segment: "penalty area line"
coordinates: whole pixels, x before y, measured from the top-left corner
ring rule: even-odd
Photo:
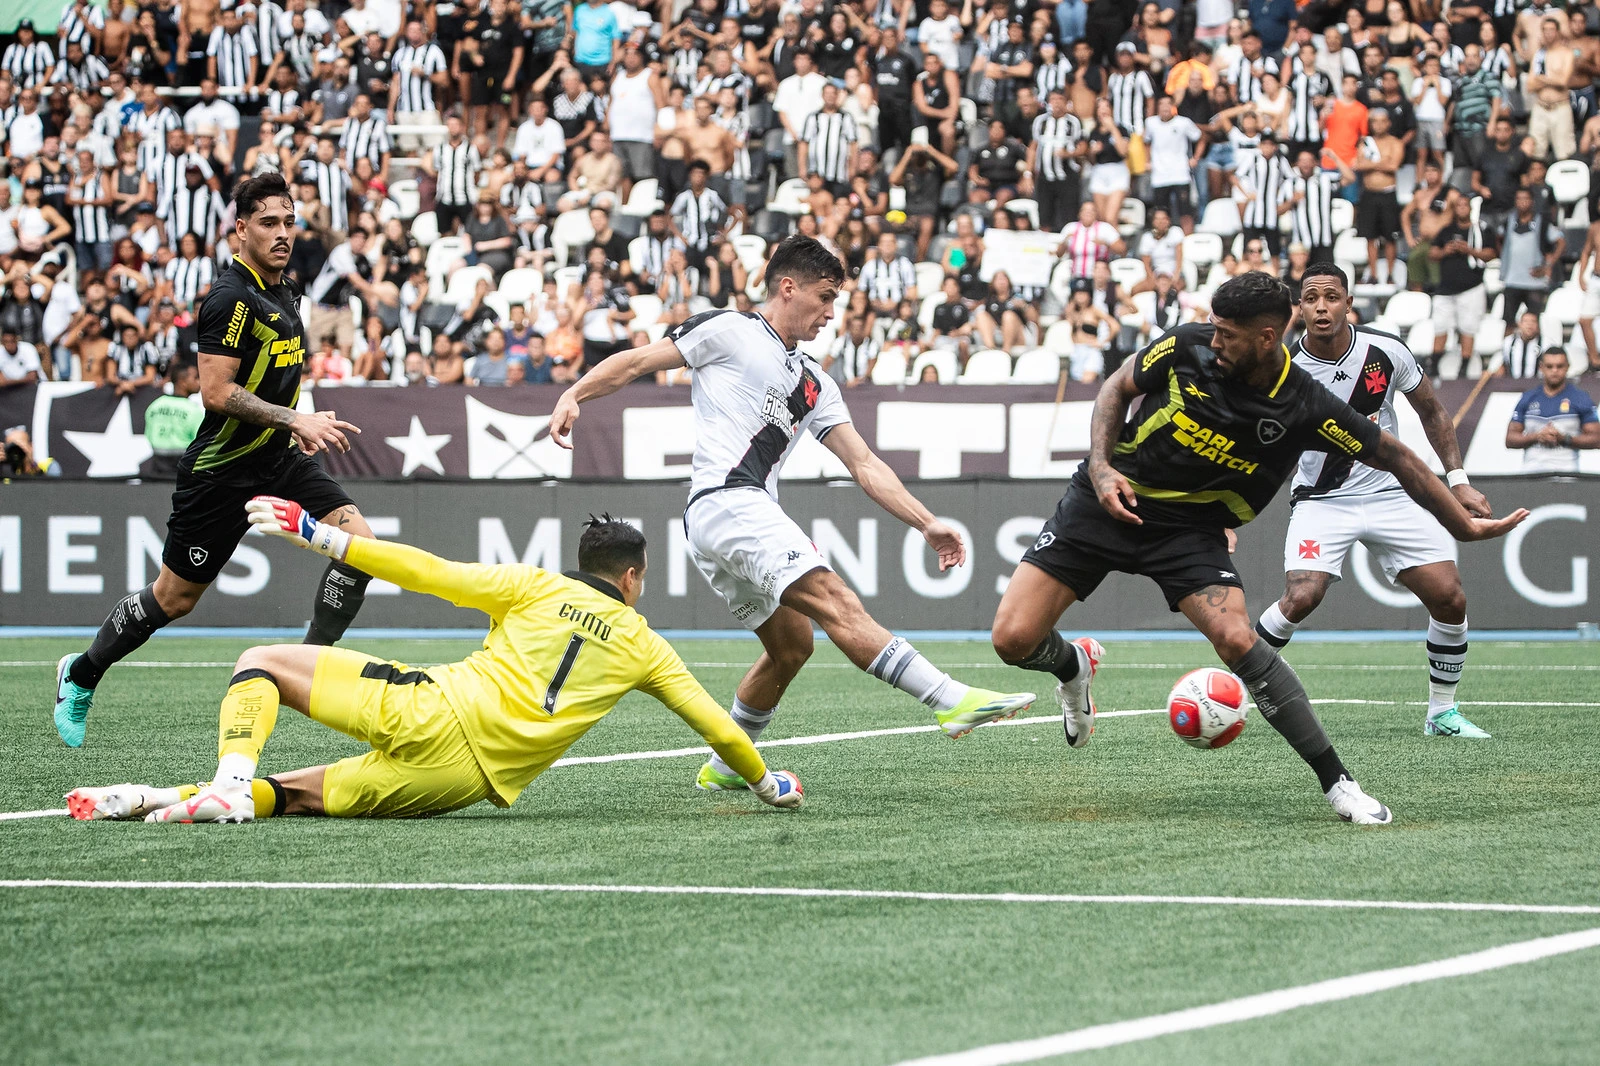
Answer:
[[[1533,914],[1600,915],[1600,906],[1477,902],[1165,895],[1151,894],[1108,895],[1037,893],[980,893],[775,886],[650,885],[557,883],[240,881],[105,880],[53,879],[0,879],[0,889],[68,889],[146,891],[265,891],[568,894],[754,897],[968,903],[1218,906],[1230,907],[1467,912]]]
[[[1422,964],[1372,971],[1172,1012],[1074,1030],[1040,1038],[988,1045],[960,1052],[904,1060],[896,1066],[1003,1066],[1135,1043],[1177,1033],[1190,1032],[1281,1014],[1299,1008],[1357,998],[1412,985],[1488,972],[1600,946],[1600,927],[1581,931],[1523,941]]]

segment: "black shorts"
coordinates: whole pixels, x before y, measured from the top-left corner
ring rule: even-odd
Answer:
[[[1181,599],[1211,585],[1243,587],[1228,552],[1224,528],[1203,525],[1187,526],[1130,525],[1117,520],[1104,510],[1088,486],[1075,478],[1035,542],[1023,555],[1023,561],[1036,566],[1071,589],[1079,600],[1086,600],[1111,571],[1148,576],[1158,584],[1171,611],[1178,612]]]
[[[213,582],[249,528],[244,504],[256,495],[275,495],[297,503],[318,520],[336,509],[355,504],[338,483],[311,457],[295,451],[273,472],[246,486],[224,483],[180,470],[173,496],[173,511],[169,518],[162,563],[182,579],[202,585]]]
[[[469,98],[471,106],[485,106],[502,103],[502,95],[505,91],[502,78],[498,75],[486,76],[475,74],[470,77],[470,93]]]
[[[1356,230],[1358,237],[1371,240],[1395,240],[1400,234],[1399,206],[1395,192],[1375,192],[1364,189],[1357,207]]]

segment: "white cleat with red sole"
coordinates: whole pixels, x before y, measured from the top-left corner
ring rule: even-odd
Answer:
[[[254,802],[250,787],[223,788],[211,783],[191,798],[151,812],[144,818],[148,823],[241,823],[254,821]]]
[[[99,787],[80,787],[66,794],[65,799],[70,816],[77,820],[140,820],[154,810],[178,802],[179,790],[175,788],[157,788],[147,785],[129,784]]]
[[[1080,652],[1080,670],[1072,680],[1058,683],[1057,696],[1062,712],[1064,730],[1068,744],[1074,748],[1081,748],[1090,741],[1094,729],[1096,709],[1090,690],[1099,662],[1105,655],[1105,649],[1099,641],[1090,637],[1082,637],[1070,642]]]

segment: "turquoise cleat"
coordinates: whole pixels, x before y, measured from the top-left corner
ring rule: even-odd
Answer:
[[[82,747],[85,738],[87,714],[90,708],[94,692],[73,682],[68,675],[71,665],[78,655],[68,654],[59,660],[57,670],[57,698],[54,710],[55,726],[63,742],[72,747]]]
[[[955,707],[947,711],[936,712],[937,721],[947,737],[954,739],[964,736],[980,725],[1014,717],[1021,711],[1028,709],[1037,697],[1032,693],[1017,693],[1007,694],[971,687],[964,699]]]
[[[715,769],[712,762],[708,760],[701,768],[697,776],[696,787],[704,791],[725,791],[748,790],[748,784],[740,775],[721,772]]]
[[[1491,734],[1476,726],[1461,714],[1457,705],[1452,708],[1426,721],[1424,731],[1425,736],[1439,736],[1475,739],[1491,739]]]

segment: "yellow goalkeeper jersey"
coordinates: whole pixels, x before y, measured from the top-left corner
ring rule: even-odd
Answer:
[[[629,692],[636,689],[659,700],[700,734],[734,770],[753,783],[765,774],[765,764],[746,735],[697,681],[671,646],[606,581],[578,572],[560,575],[533,566],[466,564],[446,560],[411,546],[353,537],[345,562],[376,577],[489,614],[492,623],[482,648],[463,661],[426,669],[456,713],[477,760],[507,806],[530,783]]]

